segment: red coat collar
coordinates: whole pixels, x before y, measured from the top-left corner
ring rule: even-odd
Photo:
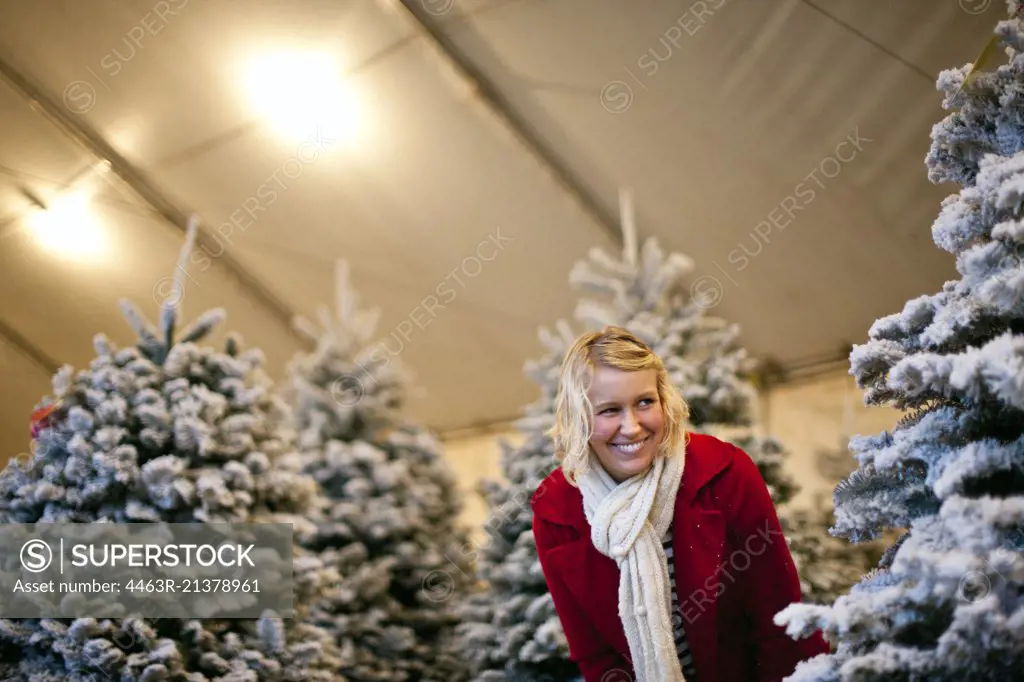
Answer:
[[[677,494],[676,509],[689,507],[700,490],[732,463],[734,449],[721,447],[721,441],[709,435],[690,433],[685,450],[685,465],[680,488]],[[584,512],[581,491],[567,481],[560,467],[545,479],[534,494],[531,501],[534,514],[551,522],[570,525],[579,529],[589,528]]]

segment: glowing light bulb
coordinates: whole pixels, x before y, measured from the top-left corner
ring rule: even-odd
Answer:
[[[263,55],[253,60],[249,67],[246,80],[252,104],[279,134],[294,142],[319,135],[332,140],[354,141],[359,125],[359,113],[354,95],[343,82],[337,62],[326,54],[295,52],[283,52]]]
[[[27,219],[28,226],[37,242],[42,246],[64,257],[75,259],[84,259],[95,258],[108,249],[108,237],[98,223],[89,205],[89,199],[85,192],[78,192],[57,198],[47,209],[33,213]]]

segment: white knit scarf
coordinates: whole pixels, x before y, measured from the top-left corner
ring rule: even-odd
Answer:
[[[618,483],[607,473],[591,449],[588,470],[578,477],[586,517],[592,529],[592,542],[598,551],[616,561],[620,572],[619,593],[619,613],[627,639],[637,682],[685,682],[675,646],[671,609],[671,589],[665,552],[661,540],[670,526],[674,514],[675,502],[684,467],[684,453],[681,449],[668,457],[657,456],[646,472]]]

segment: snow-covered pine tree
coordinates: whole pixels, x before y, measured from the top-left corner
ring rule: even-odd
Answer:
[[[349,280],[347,263],[337,263],[335,312],[322,305],[318,312],[319,326],[304,318],[296,318],[296,327],[317,345],[315,351],[297,356],[290,366],[289,402],[293,402],[303,469],[319,483],[328,503],[316,519],[317,533],[304,544],[343,576],[340,585],[316,605],[311,621],[332,632],[347,662],[339,671],[352,681],[397,682],[457,682],[466,677],[466,667],[451,644],[455,624],[454,605],[472,582],[471,568],[461,552],[469,537],[458,521],[461,505],[454,475],[442,455],[442,446],[431,432],[402,418],[399,412],[409,391],[410,377],[384,343],[373,343],[380,311],[362,308]]]
[[[756,392],[749,376],[754,364],[737,342],[738,327],[706,314],[707,302],[691,296],[682,279],[694,268],[691,260],[680,253],[665,254],[655,239],[648,239],[638,250],[628,194],[623,196],[624,255],[617,259],[596,248],[573,268],[569,278],[573,287],[598,297],[581,299],[574,314],[583,329],[598,330],[609,324],[624,326],[646,342],[662,358],[671,377],[690,406],[692,430],[713,433],[724,428],[732,433],[721,434],[746,451],[758,466],[777,505],[786,502],[798,489],[781,470],[785,452],[776,440],[757,437],[750,428]],[[578,676],[578,668],[568,658],[567,645],[537,558],[529,500],[544,477],[557,466],[552,441],[545,434],[553,422],[558,372],[563,357],[580,332],[560,320],[554,332],[541,328],[540,339],[548,351],[544,357],[526,364],[526,373],[540,385],[541,394],[516,424],[524,440],[518,449],[502,441],[502,468],[507,481],[483,483],[481,489],[492,514],[486,524],[485,540],[471,551],[487,589],[469,598],[463,608],[460,640],[478,681],[519,680],[538,682]]]
[[[957,182],[962,190],[946,198],[931,231],[936,245],[954,254],[960,279],[947,282],[941,292],[908,301],[902,312],[877,320],[870,329],[868,342],[852,350],[851,369],[869,404],[890,404],[909,413],[890,431],[850,442],[860,467],[835,490],[837,532],[857,543],[888,529],[909,529],[886,552],[875,572],[830,606],[793,605],[775,617],[794,636],[819,627],[839,643],[837,652],[802,663],[789,680],[804,682],[907,680],[994,682],[1020,678],[1024,662],[1024,284],[1024,99],[1024,32],[1019,1],[1007,2],[1011,19],[998,23],[995,33],[1006,48],[1007,62],[991,72],[975,72],[965,85],[971,65],[941,72],[937,85],[945,94],[943,106],[954,111],[933,128],[926,162],[931,182]]]
[[[132,303],[124,301],[121,309],[140,339],[135,346],[118,350],[102,333],[93,341],[97,355],[86,371],[63,367],[53,379],[54,394],[42,402],[57,409],[38,428],[33,457],[10,463],[0,474],[0,523],[132,523],[137,522],[292,523],[298,532],[309,525],[302,519],[316,503],[316,482],[300,473],[287,428],[288,407],[274,396],[258,349],[243,351],[237,337],[229,336],[224,353],[198,344],[224,317],[220,309],[206,312],[182,332],[176,328],[178,309],[169,302],[162,307],[159,330],[151,325]],[[317,558],[294,547],[295,617],[254,619],[96,618],[0,619],[0,679],[45,682],[121,682],[283,681],[334,680],[338,663],[328,634],[303,622],[309,602],[338,577],[325,570]],[[192,219],[181,258],[184,266],[195,237],[196,221]],[[172,296],[180,295],[182,266]]]

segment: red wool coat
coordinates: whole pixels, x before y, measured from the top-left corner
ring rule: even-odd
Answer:
[[[811,638],[795,641],[771,621],[775,613],[801,598],[798,576],[766,487],[756,465],[742,450],[711,436],[690,433],[683,475],[676,502],[673,526],[675,572],[683,626],[690,645],[699,682],[778,682],[791,673],[799,661],[830,651],[828,644],[818,632]],[[567,482],[559,468],[544,480],[530,501],[534,512],[533,528],[542,570],[568,641],[571,659],[577,663],[586,682],[634,679],[629,649],[618,612],[619,571],[614,561],[598,552],[592,544],[590,527],[585,517],[581,492]]]

